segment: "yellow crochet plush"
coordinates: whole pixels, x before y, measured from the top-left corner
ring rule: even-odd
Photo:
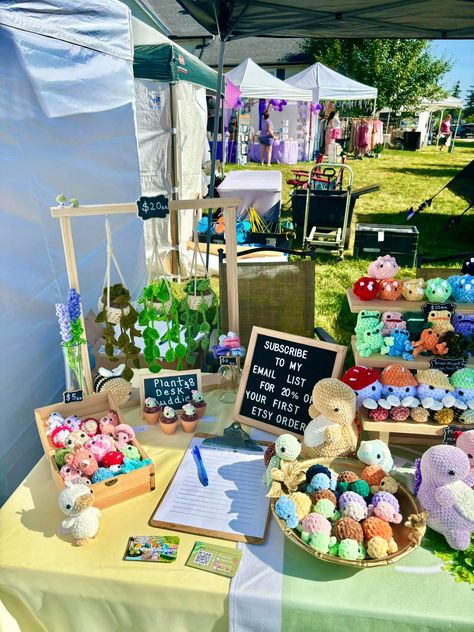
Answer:
[[[335,378],[325,378],[317,383],[312,390],[313,402],[309,409],[309,413],[312,419],[305,431],[302,453],[303,458],[307,459],[322,458],[334,458],[340,456],[349,456],[354,454],[358,438],[358,432],[355,424],[356,408],[356,396],[353,390],[346,384]],[[315,446],[314,436],[318,432],[322,432],[322,442]],[[314,433],[314,429],[319,427],[324,429]]]
[[[307,494],[300,492],[294,492],[288,497],[295,503],[297,516],[300,522],[311,512],[312,503],[310,498]]]

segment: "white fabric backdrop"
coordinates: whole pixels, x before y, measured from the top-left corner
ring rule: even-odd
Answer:
[[[134,201],[141,194],[133,106],[133,78],[130,43],[129,10],[116,0],[89,0],[78,12],[75,0],[35,0],[35,3],[3,2],[0,8],[0,168],[0,313],[1,335],[0,394],[2,417],[0,425],[0,503],[4,500],[42,453],[33,417],[33,408],[57,401],[65,383],[54,303],[65,299],[67,283],[59,222],[50,217],[50,209],[59,193],[78,198],[81,204]],[[95,307],[102,283],[105,267],[105,234],[101,218],[87,218],[72,223],[85,308]],[[143,233],[141,223],[132,217],[121,216],[112,220],[115,250],[130,290],[135,293],[142,285],[144,276]],[[42,30],[48,37],[33,32]],[[4,26],[13,23],[20,28]]]

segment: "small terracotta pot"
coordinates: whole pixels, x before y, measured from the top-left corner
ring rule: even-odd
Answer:
[[[183,420],[183,416],[181,416],[181,424],[185,433],[193,433],[196,429],[197,426],[199,422],[199,415],[196,420],[190,421]]]
[[[144,411],[143,410],[142,415],[145,421],[150,425],[156,425],[158,422],[160,418],[160,412],[158,412],[148,413]]]
[[[175,433],[178,425],[178,419],[172,423],[163,423],[161,419],[160,420],[160,426],[163,433],[167,435],[171,435]]]
[[[198,414],[199,419],[203,416],[207,407],[207,402],[204,406],[200,407],[197,407],[194,403],[196,413]]]

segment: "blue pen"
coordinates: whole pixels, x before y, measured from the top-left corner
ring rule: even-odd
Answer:
[[[196,462],[197,467],[198,471],[198,476],[200,481],[203,486],[208,486],[209,482],[206,470],[204,464],[202,460],[201,453],[197,445],[193,447],[192,453]]]

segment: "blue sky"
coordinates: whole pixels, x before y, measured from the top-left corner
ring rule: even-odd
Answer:
[[[446,57],[453,61],[453,68],[446,77],[444,86],[449,92],[457,80],[461,81],[462,97],[465,97],[470,86],[474,84],[474,40],[441,40],[433,41],[433,49],[438,55]]]

